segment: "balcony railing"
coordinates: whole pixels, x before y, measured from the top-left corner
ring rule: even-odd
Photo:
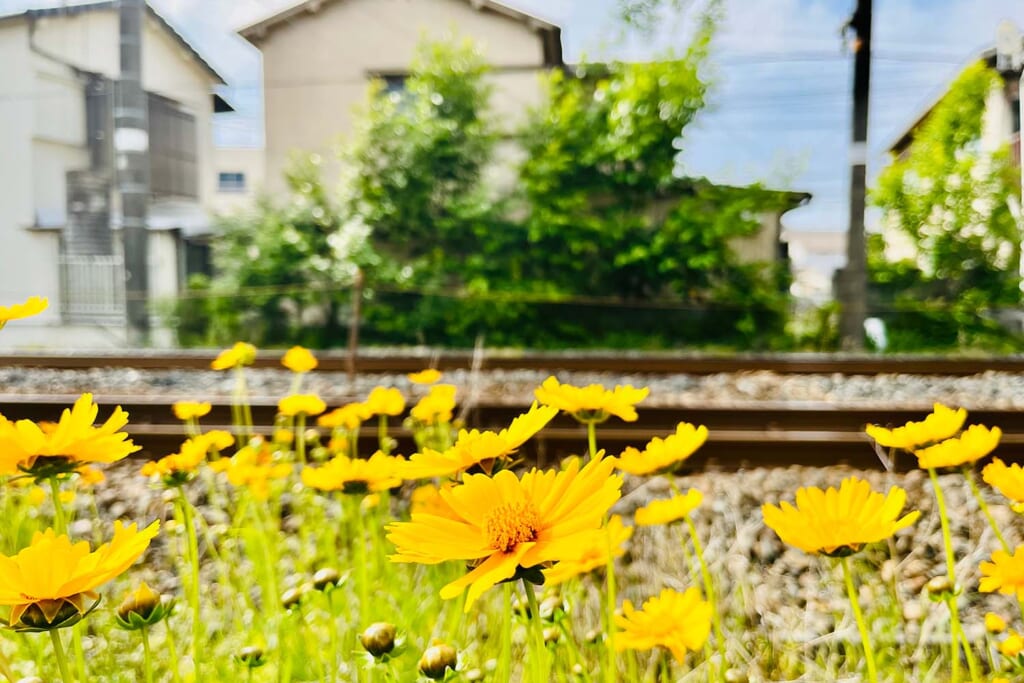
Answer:
[[[61,312],[64,323],[110,326],[124,326],[126,321],[125,286],[125,274],[123,258],[120,254],[107,256],[62,254],[59,258],[61,293]]]

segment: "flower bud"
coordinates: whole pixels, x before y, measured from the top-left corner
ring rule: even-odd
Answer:
[[[290,610],[300,605],[303,593],[300,588],[288,588],[281,596],[281,602],[283,609]]]
[[[340,581],[340,576],[339,571],[333,568],[322,568],[315,573],[312,580],[313,585],[316,590],[324,591],[337,585]]]
[[[548,627],[543,630],[543,637],[545,644],[550,645],[558,642],[560,636],[560,632],[558,628]]]
[[[144,581],[136,590],[128,594],[117,609],[115,618],[118,625],[125,630],[137,630],[157,623],[169,614],[171,607],[170,603],[163,603],[160,594],[152,590]]]
[[[430,647],[425,651],[418,663],[419,672],[431,679],[439,680],[444,678],[448,669],[455,670],[457,663],[457,652],[451,646],[444,644],[439,644]]]
[[[960,595],[960,587],[950,582],[946,576],[936,576],[929,580],[926,585],[926,589],[930,599],[934,602],[938,602],[947,600]]]
[[[264,665],[266,662],[263,649],[257,646],[247,646],[239,650],[235,658],[240,663],[250,668],[256,668]]]
[[[396,629],[394,625],[386,622],[379,622],[370,625],[360,636],[360,641],[364,648],[373,656],[377,658],[392,651],[395,646]]]

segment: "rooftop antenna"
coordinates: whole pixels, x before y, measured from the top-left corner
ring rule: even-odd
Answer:
[[[1004,20],[998,26],[996,32],[996,69],[1001,72],[1019,71],[1024,63],[1024,40],[1019,29],[1012,20]]]

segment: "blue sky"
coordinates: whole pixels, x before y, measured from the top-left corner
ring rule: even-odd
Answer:
[[[815,230],[844,230],[847,220],[851,61],[839,33],[855,4],[854,0],[725,0],[725,21],[715,41],[711,62],[716,84],[710,99],[711,105],[686,132],[682,160],[686,173],[731,183],[763,182],[769,185],[813,192],[813,204],[787,215],[788,227]],[[884,166],[886,146],[929,104],[976,52],[993,44],[997,24],[1007,18],[1024,28],[1024,3],[1020,0],[875,0],[871,107],[869,123],[870,174]],[[260,146],[262,135],[259,53],[234,33],[234,29],[290,4],[295,0],[151,0],[151,4],[180,30],[231,84],[225,93],[239,113],[220,118],[216,141],[223,145]],[[566,59],[650,59],[671,46],[684,46],[694,13],[666,16],[659,34],[651,40],[622,42],[613,15],[615,0],[504,0],[510,4],[563,25]],[[0,0],[0,13],[61,3],[56,1]]]

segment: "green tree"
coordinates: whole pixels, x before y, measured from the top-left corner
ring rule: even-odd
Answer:
[[[525,198],[531,255],[526,271],[533,278],[546,280],[554,291],[614,297],[633,303],[656,298],[684,312],[663,342],[696,341],[685,332],[699,324],[707,341],[762,343],[783,327],[788,299],[785,294],[786,275],[769,265],[742,265],[731,247],[733,240],[759,231],[758,212],[778,206],[781,196],[755,188],[732,188],[680,177],[677,159],[686,142],[686,128],[705,104],[708,85],[700,75],[715,24],[710,13],[683,57],[651,63],[616,63],[581,67],[574,78],[557,71],[549,78],[546,102],[535,114],[523,137],[527,153],[520,175]]]
[[[350,304],[351,286],[358,268],[373,264],[376,258],[366,245],[367,229],[357,223],[342,223],[337,205],[322,182],[319,157],[315,155],[296,155],[286,175],[291,196],[287,203],[277,204],[264,197],[252,210],[222,219],[214,246],[215,278],[210,282],[202,280],[192,282],[192,296],[179,305],[179,335],[185,336],[181,343],[221,344],[242,338],[267,347],[299,343],[320,348],[345,344],[342,329],[347,322],[344,312]]]
[[[1008,148],[986,153],[979,145],[987,96],[1003,83],[997,73],[979,61],[963,71],[917,131],[907,153],[882,171],[871,197],[874,204],[884,209],[886,232],[872,239],[869,262],[873,298],[895,334],[896,346],[924,344],[937,347],[999,342],[1007,337],[993,317],[996,309],[1017,306],[1021,301],[1019,272],[1021,228],[1013,205],[1019,205],[1020,175],[1011,163]],[[912,246],[915,256],[894,263],[887,260],[885,245],[896,233]]]

